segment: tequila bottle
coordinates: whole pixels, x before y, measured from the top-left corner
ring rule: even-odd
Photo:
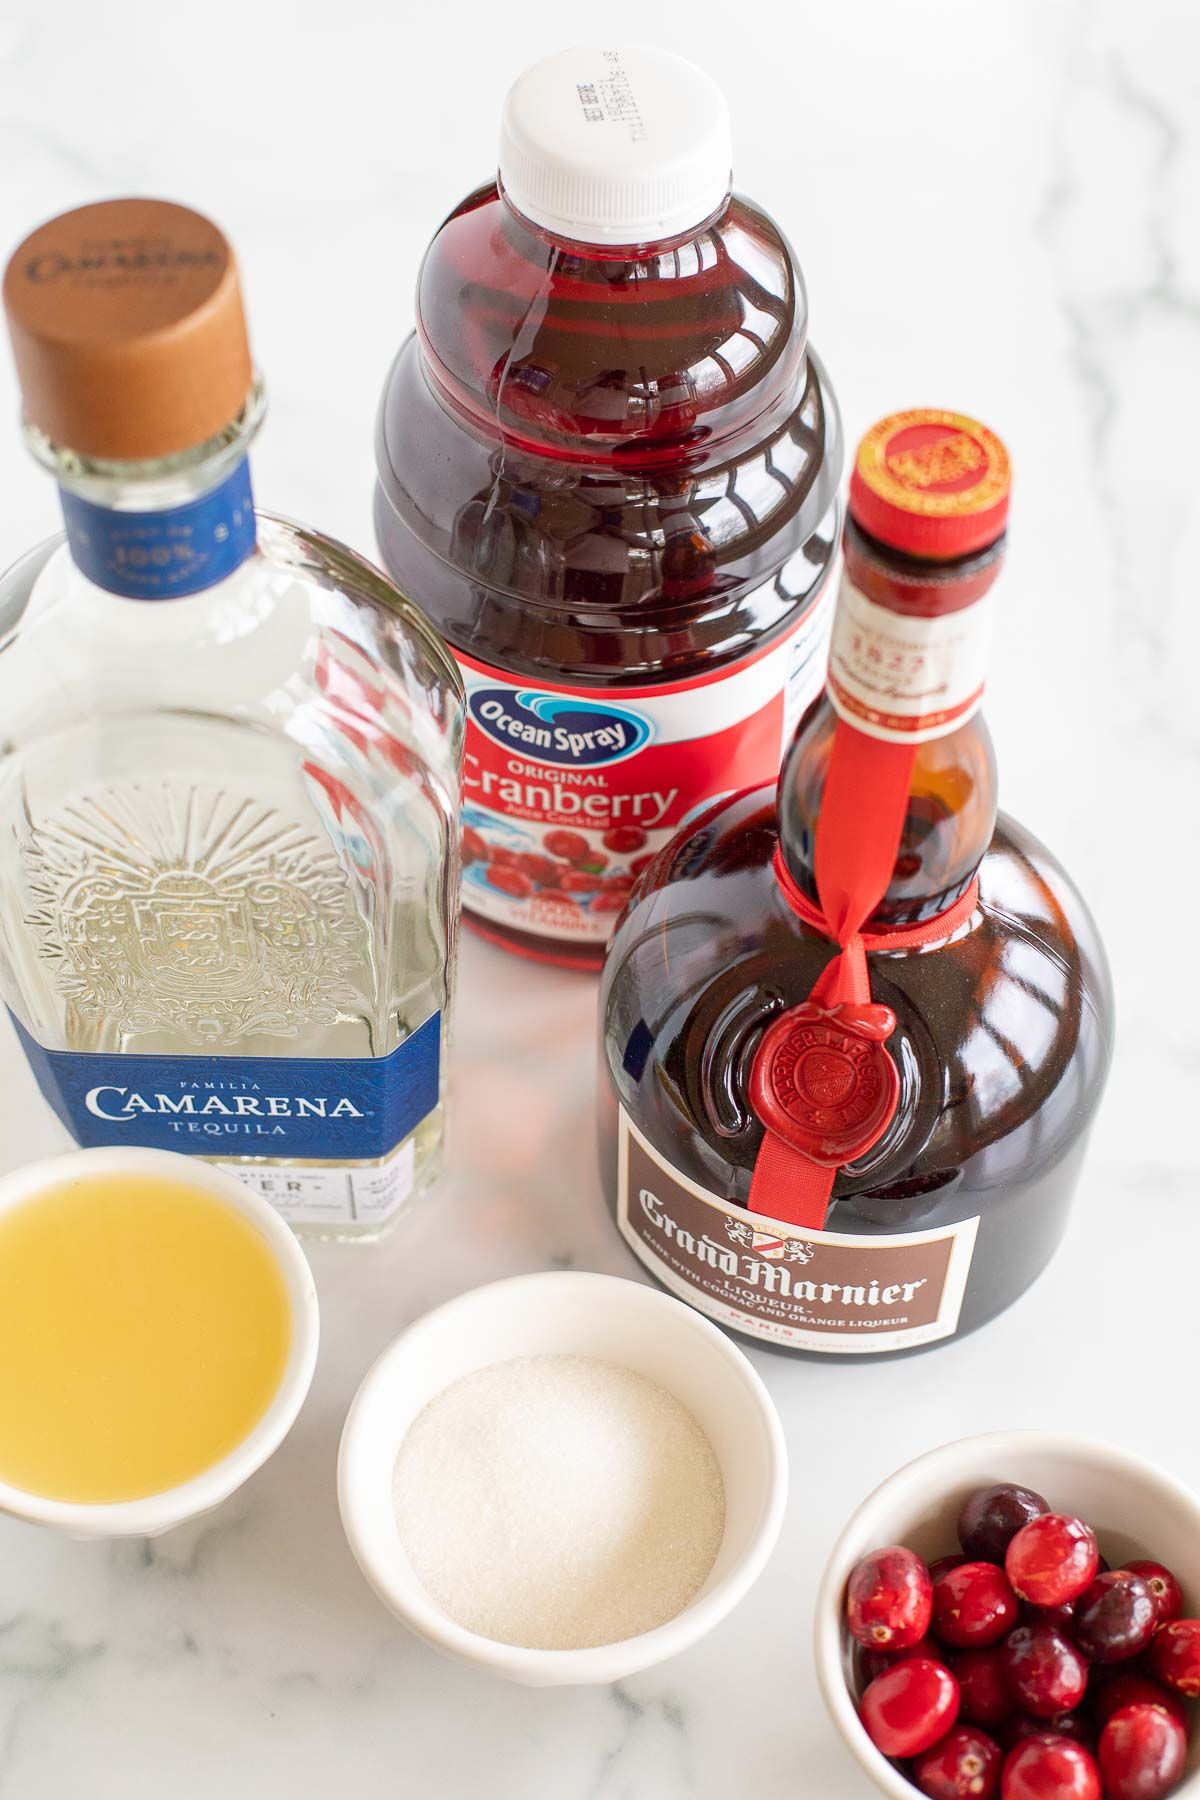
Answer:
[[[265,408],[250,356],[234,256],[221,232],[201,215],[160,201],[120,200],[82,208],[43,225],[15,251],[3,285],[31,450],[60,484],[67,534],[31,551],[0,582],[0,987],[43,1093],[81,1145],[141,1143],[201,1155],[233,1167],[298,1227],[341,1236],[375,1236],[437,1171],[442,1140],[444,1047],[456,946],[463,688],[452,658],[419,612],[369,564],[330,538],[254,511],[246,455]]]

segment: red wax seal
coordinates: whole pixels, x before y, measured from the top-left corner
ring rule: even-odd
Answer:
[[[884,1045],[896,1026],[895,1014],[884,1005],[841,1003],[827,1009],[808,1001],[789,1010],[768,1028],[756,1054],[750,1075],[749,1096],[755,1112],[768,1130],[821,1166],[838,1167],[862,1155],[880,1138],[894,1114],[899,1099],[899,1074]]]

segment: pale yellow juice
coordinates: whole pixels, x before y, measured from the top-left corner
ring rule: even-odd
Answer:
[[[40,1496],[80,1503],[111,1503],[163,1492],[208,1469],[245,1438],[267,1409],[283,1375],[291,1344],[291,1307],[283,1276],[266,1241],[249,1221],[198,1186],[150,1175],[110,1175],[71,1180],[0,1212],[0,1480]]]

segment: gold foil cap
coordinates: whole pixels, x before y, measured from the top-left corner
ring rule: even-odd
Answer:
[[[14,252],[4,276],[4,303],[27,419],[56,445],[88,457],[116,460],[154,459],[196,447],[217,435],[242,412],[254,377],[235,257],[225,235],[208,218],[166,201],[130,198],[88,205],[56,217],[34,231]]]

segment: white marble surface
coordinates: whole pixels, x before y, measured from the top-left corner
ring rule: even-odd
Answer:
[[[839,1521],[877,1479],[921,1448],[979,1428],[1071,1424],[1140,1448],[1198,1485],[1194,1097],[1200,1053],[1188,932],[1195,849],[1198,476],[1193,415],[1200,392],[1200,132],[1196,124],[1200,23],[1183,0],[1095,5],[1013,0],[988,7],[887,0],[609,5],[602,15],[540,0],[519,7],[211,0],[202,6],[6,0],[0,11],[0,244],[62,207],[124,191],[156,191],[210,209],[237,242],[274,412],[255,459],[259,499],[370,548],[371,426],[381,376],[410,316],[415,261],[442,213],[489,168],[502,87],[535,54],[596,32],[687,48],[726,81],[735,112],[739,182],[785,221],[809,277],[814,337],[836,381],[851,434],[892,406],[935,402],[979,411],[1012,445],[1019,483],[989,712],[1002,759],[1004,803],[1056,846],[1092,899],[1113,952],[1120,1004],[1120,1050],[1075,1221],[1053,1270],[1021,1304],[979,1336],[919,1360],[857,1368],[757,1359],[784,1416],[793,1462],[793,1501],[770,1574],[719,1633],[674,1663],[614,1690],[526,1693],[441,1662],[392,1623],[361,1581],[338,1530],[333,1467],[340,1422],[362,1371],[394,1332],[430,1304],[493,1275],[554,1265],[634,1272],[603,1211],[592,1161],[593,984],[467,942],[462,959],[453,1168],[440,1193],[383,1250],[317,1253],[325,1338],[313,1393],[289,1442],[256,1480],[196,1530],[116,1548],[77,1545],[11,1522],[0,1525],[0,1800],[226,1800],[496,1796],[497,1800],[866,1799],[815,1695],[808,1646],[815,1580]],[[5,560],[55,525],[54,492],[20,452],[14,427],[0,432],[0,549]],[[0,1162],[11,1166],[62,1142],[7,1039],[0,1096]],[[6,357],[0,360],[0,417],[16,409]]]

